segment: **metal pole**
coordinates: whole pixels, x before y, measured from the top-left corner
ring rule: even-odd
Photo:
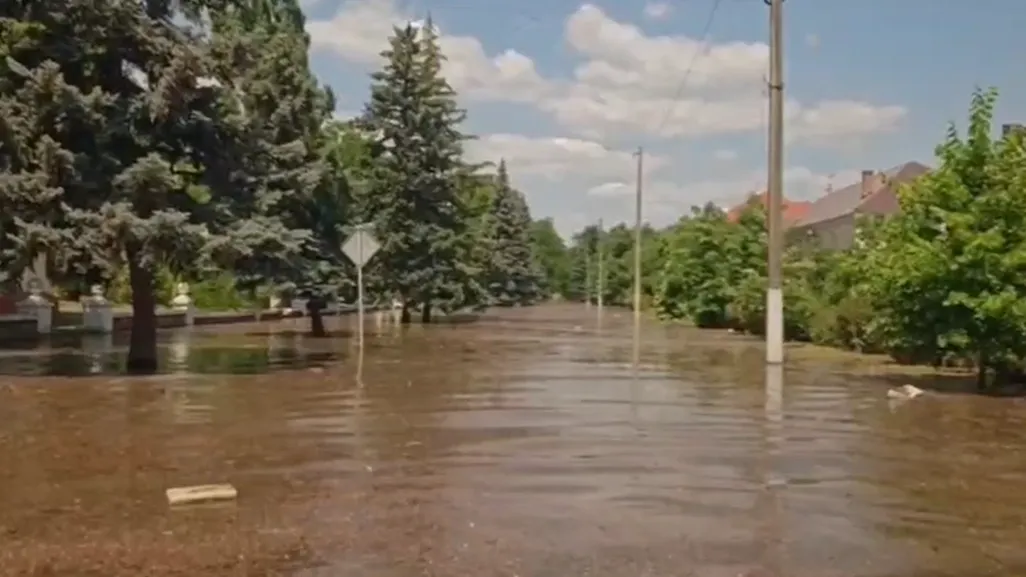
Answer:
[[[636,153],[637,161],[635,213],[634,271],[633,303],[634,307],[634,361],[636,365],[639,361],[640,351],[641,312],[642,278],[642,210],[643,188],[643,148],[639,147]]]
[[[603,310],[604,292],[604,262],[603,221],[601,218],[598,223],[597,252],[598,263],[597,268],[597,303],[598,313],[600,318]]]
[[[362,269],[363,269],[362,262],[357,265],[357,275],[358,293],[357,297],[358,305],[358,342],[361,352],[364,345],[364,286]],[[358,235],[357,242],[357,248],[360,260],[362,261],[364,256],[364,249],[363,245],[364,237],[364,233],[361,227],[356,233]]]
[[[783,190],[783,91],[782,24],[783,0],[763,0],[770,8],[769,132],[768,153],[768,272],[766,327],[766,362],[770,364],[783,364],[784,348],[782,279],[783,231],[782,226]]]

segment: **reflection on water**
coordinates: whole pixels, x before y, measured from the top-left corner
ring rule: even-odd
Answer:
[[[631,313],[608,309],[600,333],[593,309],[565,306],[494,312],[477,324],[373,330],[362,352],[350,339],[309,340],[302,336],[251,331],[168,336],[163,360],[174,378],[84,377],[73,379],[5,377],[0,399],[0,575],[167,575],[482,576],[589,576],[969,577],[1026,575],[1023,481],[1026,477],[1018,452],[1026,436],[1026,408],[1019,401],[970,397],[927,397],[889,411],[885,384],[815,367],[765,372],[757,343],[686,329],[647,328],[639,361],[634,359]],[[231,481],[240,491],[237,505],[169,512],[162,498],[165,487]]]
[[[164,374],[252,374],[284,369],[311,368],[339,360],[346,352],[300,334],[270,332],[267,326],[249,325],[253,330],[252,336],[244,334],[226,336],[215,333],[181,329],[161,333],[158,346],[158,362]],[[128,350],[126,335],[87,335],[63,339],[60,347],[49,345],[26,350],[6,351],[0,355],[0,375],[21,376],[67,376],[116,375],[122,373]]]

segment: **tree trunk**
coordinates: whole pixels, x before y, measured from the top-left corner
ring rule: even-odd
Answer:
[[[426,299],[422,305],[421,316],[421,320],[422,324],[427,324],[431,323],[432,317],[432,307],[430,299]]]
[[[307,309],[310,315],[310,336],[317,338],[322,338],[327,337],[323,316],[324,302],[320,297],[313,297],[308,300]]]
[[[126,369],[129,373],[142,374],[151,374],[157,372],[157,345],[156,336],[157,330],[156,303],[153,271],[140,265],[141,257],[138,250],[128,249],[127,253],[132,297],[132,319],[129,350]]]
[[[978,356],[976,382],[976,391],[981,393],[987,391],[987,376],[989,361],[986,354],[981,351]]]
[[[412,318],[409,303],[408,301],[404,299],[402,305],[400,321],[401,325],[408,325],[412,323]]]

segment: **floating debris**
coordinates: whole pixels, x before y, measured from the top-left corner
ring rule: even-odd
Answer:
[[[910,384],[906,384],[899,387],[888,390],[887,396],[889,399],[904,400],[908,400],[913,399],[923,394],[926,392]]]
[[[206,485],[172,488],[167,489],[166,493],[169,504],[173,506],[193,503],[230,500],[237,498],[237,491],[231,484],[213,484]]]

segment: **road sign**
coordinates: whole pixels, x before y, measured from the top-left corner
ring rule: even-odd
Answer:
[[[342,247],[344,254],[359,268],[365,266],[381,247],[379,243],[368,229],[361,226],[349,237]]]
[[[354,232],[342,246],[343,253],[356,265],[357,273],[358,303],[358,339],[361,356],[363,351],[364,341],[364,291],[363,268],[380,248],[380,245],[371,232],[367,223],[356,226]]]

